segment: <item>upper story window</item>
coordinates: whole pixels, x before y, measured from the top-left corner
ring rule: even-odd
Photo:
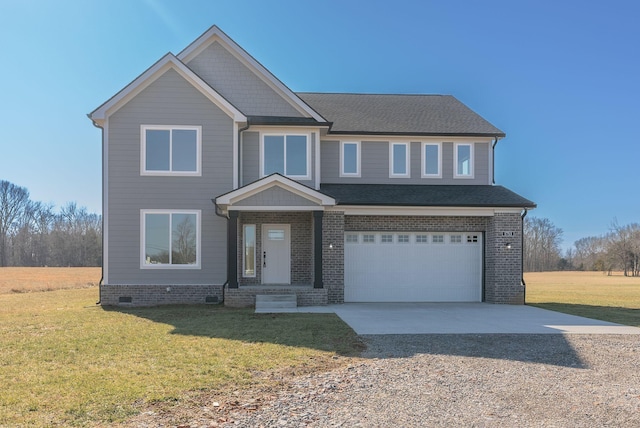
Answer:
[[[440,178],[442,175],[441,170],[442,158],[441,143],[423,143],[422,148],[422,178]]]
[[[310,139],[308,135],[299,135],[289,134],[285,135],[265,134],[262,140],[262,175],[266,176],[276,172],[291,178],[306,179],[311,179],[310,168],[310,150],[309,143]]]
[[[340,161],[341,166],[340,173],[340,177],[360,177],[360,142],[341,142]]]
[[[200,210],[187,210],[183,211],[173,210],[141,210],[142,234],[141,241],[142,254],[141,268],[200,268]]]
[[[410,177],[409,162],[409,143],[390,143],[390,178],[406,178]]]
[[[141,175],[173,175],[196,176],[201,175],[201,126],[166,126],[144,125],[141,128]]]
[[[456,143],[454,146],[454,178],[473,178],[473,144]]]

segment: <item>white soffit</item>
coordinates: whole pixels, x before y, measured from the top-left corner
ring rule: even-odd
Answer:
[[[331,206],[335,205],[335,199],[283,176],[279,174],[273,174],[248,185],[225,194],[218,197],[215,201],[216,205],[227,207],[239,202],[249,197],[276,186],[313,202],[321,206]],[[275,207],[267,207],[271,209]]]

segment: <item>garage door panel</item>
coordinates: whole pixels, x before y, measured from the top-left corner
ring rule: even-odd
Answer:
[[[353,233],[345,241],[345,302],[395,302],[418,301],[432,302],[459,301],[480,301],[482,285],[482,252],[481,233],[438,233],[434,234],[410,233],[408,242],[399,242],[399,234],[406,240],[406,233],[393,233],[393,243],[382,242],[384,234],[388,240],[389,233],[372,232],[370,233],[357,233],[357,241]],[[364,242],[366,235],[375,237],[374,242]]]

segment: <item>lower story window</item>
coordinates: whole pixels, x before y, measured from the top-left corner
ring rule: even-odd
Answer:
[[[256,277],[255,264],[255,259],[256,251],[255,247],[256,237],[256,226],[252,224],[248,224],[243,226],[243,277]]]
[[[143,210],[141,214],[142,220],[142,260],[141,267],[146,268],[200,268],[200,211],[154,210]]]

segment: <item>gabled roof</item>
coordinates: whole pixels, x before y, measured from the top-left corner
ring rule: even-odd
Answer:
[[[244,200],[274,187],[279,187],[312,203],[319,207],[336,205],[334,198],[277,173],[274,173],[270,175],[239,188],[221,195],[215,198],[214,203],[225,211],[233,207],[236,209],[247,209],[246,207],[234,206]],[[274,210],[277,205],[265,205],[262,209],[269,210]],[[261,209],[256,207],[248,207],[252,210]]]
[[[221,44],[231,53],[246,66],[250,69],[262,80],[284,99],[288,101],[292,106],[303,114],[307,115],[320,122],[327,122],[320,114],[307,104],[253,57],[215,25],[214,25],[176,56],[186,64],[205,49],[212,43],[217,42]]]
[[[152,83],[170,69],[174,70],[197,89],[206,97],[215,104],[233,119],[238,122],[247,122],[246,116],[192,71],[176,57],[172,53],[168,53],[115,95],[88,115],[95,123],[101,126],[106,118],[111,114],[129,101]]]
[[[501,186],[481,185],[408,185],[386,184],[321,184],[319,188],[322,192],[335,198],[338,205],[357,205],[423,207],[467,207],[520,208],[525,209],[535,208],[536,204]]]
[[[494,126],[452,96],[448,95],[411,95],[377,94],[323,93],[297,93],[300,97],[322,115],[328,121],[334,123],[329,134],[374,135],[412,135],[435,136],[464,136],[505,137],[504,132]]]

